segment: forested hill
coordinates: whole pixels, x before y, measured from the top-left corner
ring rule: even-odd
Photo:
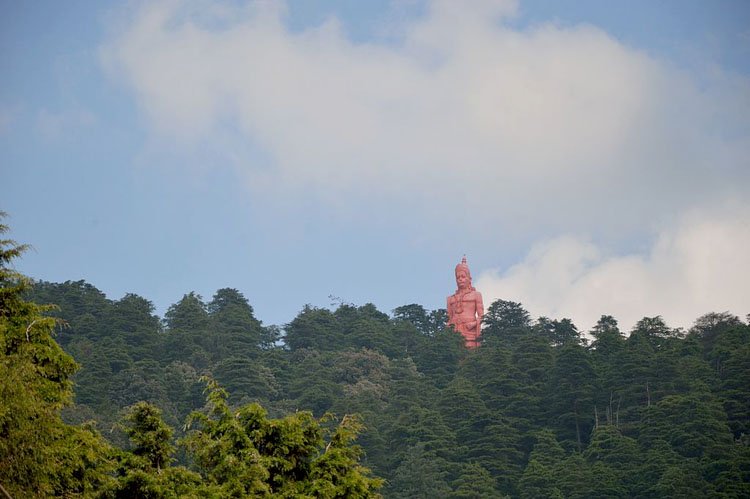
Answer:
[[[235,289],[220,289],[208,303],[194,293],[187,294],[160,319],[147,299],[131,294],[113,301],[92,285],[81,281],[61,283],[37,282],[29,297],[39,303],[56,303],[67,326],[57,328],[57,342],[83,366],[75,378],[75,404],[64,414],[71,423],[94,419],[107,437],[125,446],[123,434],[110,429],[127,407],[144,400],[161,408],[168,423],[180,429],[189,412],[204,405],[202,375],[209,375],[228,391],[232,407],[258,401],[274,418],[309,408],[315,415],[360,413],[367,428],[358,439],[366,453],[363,463],[388,481],[381,491],[385,497],[750,497],[750,326],[728,313],[712,313],[699,317],[689,332],[670,329],[660,317],[644,318],[627,334],[619,330],[615,319],[604,315],[585,339],[570,320],[532,319],[520,304],[508,301],[493,302],[484,320],[483,347],[467,352],[459,335],[445,328],[445,311],[428,311],[416,304],[399,307],[390,316],[371,305],[342,305],[334,310],[305,307],[283,328],[265,326],[255,318],[251,304]]]

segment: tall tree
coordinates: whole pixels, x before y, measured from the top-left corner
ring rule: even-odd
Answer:
[[[120,337],[126,342],[131,357],[137,360],[154,358],[159,340],[160,326],[160,320],[154,313],[154,305],[148,300],[135,294],[128,293],[121,299],[112,303],[104,320],[111,335],[116,335]]]
[[[337,318],[330,310],[312,307],[307,304],[300,313],[285,328],[284,342],[292,351],[307,348],[322,350],[331,350],[340,348],[343,340],[341,330]]]
[[[165,315],[165,321],[168,328],[173,331],[179,330],[186,331],[205,330],[209,324],[209,318],[205,303],[202,300],[201,296],[193,292],[184,295],[179,302],[169,307]]]
[[[9,266],[27,248],[9,239],[0,239],[0,401],[0,486],[15,497],[46,497],[88,494],[104,486],[109,478],[110,448],[91,428],[67,425],[61,420],[60,411],[72,400],[72,383],[70,378],[77,368],[76,363],[52,338],[56,320],[42,314],[50,312],[50,307],[42,307],[25,299],[24,295],[30,288],[32,282]],[[0,235],[8,231],[8,227],[0,222]],[[5,214],[0,211],[0,221]]]
[[[635,440],[622,434],[614,425],[601,425],[593,430],[591,441],[584,453],[584,458],[593,466],[599,466],[594,472],[600,482],[599,490],[609,489],[615,497],[624,495],[635,496],[639,479],[637,472],[642,460],[640,451]]]
[[[464,466],[458,478],[452,482],[453,492],[448,496],[452,499],[472,499],[476,498],[497,499],[501,499],[507,497],[497,490],[496,480],[492,476],[487,470],[477,463],[471,463]]]
[[[214,356],[214,360],[220,360],[230,356],[246,357],[257,356],[259,347],[268,341],[265,331],[260,322],[255,318],[253,309],[244,296],[237,289],[223,288],[216,292],[211,302],[207,305],[210,321],[209,342],[206,349]]]
[[[535,498],[539,497],[558,498],[563,498],[554,473],[565,458],[565,452],[558,442],[552,430],[548,429],[538,430],[534,435],[535,442],[527,465],[519,482],[519,493],[522,498]]]
[[[742,321],[735,315],[728,312],[717,313],[711,312],[702,316],[697,319],[689,332],[690,335],[696,337],[700,342],[703,348],[704,352],[708,353],[712,351],[715,343],[722,334],[732,329],[743,325]]]
[[[709,393],[678,395],[667,396],[644,412],[640,438],[645,444],[658,439],[668,442],[677,453],[687,458],[696,458],[707,457],[715,459],[726,456],[732,444],[732,436],[725,413],[716,397]]]
[[[553,320],[552,325],[551,338],[553,346],[559,347],[569,344],[585,344],[586,340],[581,335],[574,323],[569,318],[564,318],[560,320]]]
[[[446,461],[427,449],[424,443],[418,443],[408,449],[403,460],[397,469],[388,489],[388,497],[408,499],[432,499],[438,497],[447,497],[451,492],[451,488],[448,482],[449,465]]]
[[[504,343],[512,343],[521,336],[529,334],[531,326],[531,319],[529,313],[524,309],[520,303],[503,300],[497,300],[490,305],[485,314],[483,322],[485,326],[483,330],[483,337],[485,342],[494,341],[500,341]]]
[[[206,306],[200,295],[191,292],[183,296],[179,302],[170,306],[165,315],[165,322],[167,329],[164,340],[163,361],[183,360],[198,368],[206,368],[210,362],[210,351],[212,344],[210,332],[210,323]]]
[[[551,402],[552,418],[564,443],[573,443],[578,451],[582,451],[587,439],[594,424],[594,408],[593,403],[595,374],[593,367],[585,349],[578,345],[571,343],[561,348],[555,359],[555,363],[549,382],[549,398]]]
[[[410,304],[408,305],[400,306],[393,310],[393,316],[394,320],[408,322],[415,326],[420,333],[424,334],[430,334],[431,331],[430,322],[427,310],[422,305],[416,304]]]

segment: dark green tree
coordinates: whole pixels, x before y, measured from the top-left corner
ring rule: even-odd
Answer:
[[[413,325],[421,334],[429,335],[431,331],[431,325],[427,310],[422,305],[416,304],[411,304],[407,305],[401,306],[393,310],[393,318],[397,321],[404,321]]]
[[[555,478],[555,484],[565,498],[570,498],[583,499],[597,497],[599,493],[594,475],[591,467],[579,453],[574,452],[559,464],[557,468],[552,471]]]
[[[276,398],[279,391],[279,387],[272,371],[261,363],[250,358],[237,356],[231,356],[215,364],[212,370],[214,376],[218,382],[227,387],[228,392],[231,393],[230,401],[234,403],[242,401],[246,403],[253,401],[265,403]]]
[[[644,445],[649,445],[651,441],[662,440],[668,442],[677,453],[686,458],[698,458],[705,457],[716,459],[728,456],[732,443],[732,435],[727,422],[726,414],[717,398],[708,392],[701,394],[679,395],[668,396],[650,407],[643,414],[640,439]]]
[[[158,346],[160,329],[160,320],[154,313],[154,307],[151,302],[135,294],[129,293],[108,307],[108,313],[103,319],[110,334],[119,336],[127,345],[128,356],[135,360],[148,359],[153,359]]]
[[[484,326],[482,335],[485,343],[495,341],[500,341],[507,344],[512,344],[520,337],[530,333],[531,327],[531,319],[529,313],[524,309],[520,303],[503,300],[497,300],[490,305],[484,316],[483,322]]]
[[[165,322],[167,327],[173,331],[177,330],[186,331],[205,330],[209,324],[209,318],[206,306],[202,300],[201,296],[193,292],[184,295],[179,302],[169,307],[165,315]]]
[[[690,335],[698,339],[702,346],[705,353],[711,352],[714,348],[716,341],[725,333],[735,328],[743,326],[743,324],[739,317],[728,312],[717,313],[711,312],[698,318],[689,332]]]
[[[206,346],[208,351],[214,356],[214,360],[221,360],[230,356],[247,357],[257,356],[260,345],[268,346],[269,339],[266,331],[255,317],[253,309],[243,295],[237,289],[224,288],[217,291],[212,300],[207,306],[210,321],[209,342]]]
[[[321,350],[334,350],[342,347],[343,337],[337,318],[330,310],[312,307],[307,304],[293,321],[285,326],[284,342],[292,351],[305,348]]]
[[[563,499],[563,496],[556,483],[557,482],[551,469],[535,459],[531,459],[527,465],[519,482],[519,493],[521,498],[526,499],[535,499],[539,498],[552,499]]]
[[[639,477],[637,472],[642,463],[640,450],[636,441],[630,437],[624,436],[614,425],[602,425],[593,430],[591,441],[584,453],[584,458],[590,463],[599,483],[598,490],[608,490],[609,496],[616,497],[625,495],[634,496],[638,490]]]
[[[570,319],[566,318],[559,320],[552,320],[551,339],[553,346],[560,347],[571,343],[579,345],[587,343],[581,335],[577,328]]]
[[[72,339],[83,338],[95,340],[107,335],[108,329],[104,327],[104,317],[109,316],[112,303],[99,289],[81,279],[80,281],[67,281],[60,284],[44,282],[34,282],[32,287],[28,289],[27,295],[30,300],[39,303],[54,303],[58,307],[54,315],[63,321],[56,328],[56,338],[64,348]]]
[[[448,482],[449,466],[448,462],[436,455],[434,451],[429,451],[424,443],[417,443],[408,449],[403,460],[398,467],[388,488],[388,496],[393,498],[416,499],[432,499],[438,497],[448,497],[451,492],[451,488]]]
[[[548,429],[538,430],[534,435],[535,442],[525,469],[519,481],[518,487],[520,496],[526,498],[544,497],[549,498],[563,498],[562,494],[558,486],[558,481],[553,473],[560,465],[565,458],[565,452],[558,442],[552,430]]]
[[[452,380],[458,370],[463,359],[468,357],[463,338],[451,329],[443,329],[423,343],[420,349],[414,351],[411,356],[417,366],[418,370],[438,387],[442,388]]]
[[[594,409],[595,373],[587,352],[583,347],[576,344],[570,343],[560,349],[556,356],[549,384],[549,396],[552,419],[563,442],[569,446],[573,443],[575,450],[582,451],[594,424]]]
[[[498,499],[506,497],[496,489],[496,481],[488,471],[480,465],[475,462],[462,466],[462,470],[458,478],[452,482],[453,492],[448,496],[452,499],[473,499],[477,498]]]

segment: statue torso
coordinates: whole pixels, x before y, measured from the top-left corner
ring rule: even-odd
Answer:
[[[458,325],[465,322],[472,321],[476,321],[477,317],[477,304],[479,297],[477,290],[468,290],[466,291],[459,291],[448,297],[448,305],[449,323]]]

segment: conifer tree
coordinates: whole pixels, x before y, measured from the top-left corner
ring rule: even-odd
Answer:
[[[0,401],[0,486],[14,497],[47,497],[91,493],[106,484],[110,467],[110,448],[92,428],[66,425],[60,417],[61,409],[72,402],[72,386],[71,377],[78,367],[74,361],[52,338],[56,320],[44,315],[52,309],[25,300],[24,295],[31,287],[30,280],[12,268],[11,264],[28,247],[3,238],[0,242]],[[0,236],[9,228],[0,222]]]

